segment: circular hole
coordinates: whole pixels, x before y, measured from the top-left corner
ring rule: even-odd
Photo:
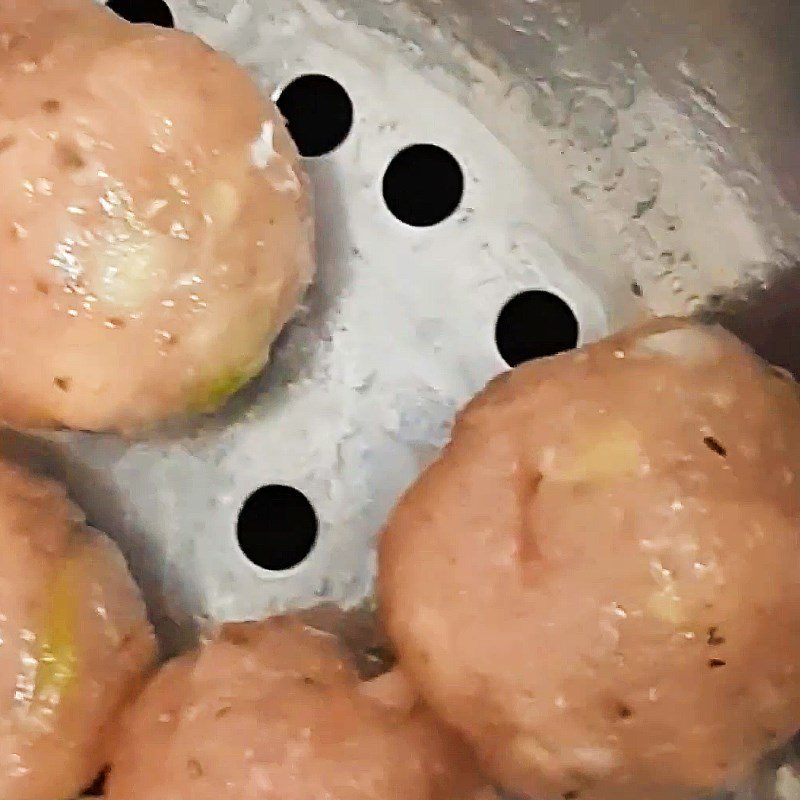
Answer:
[[[302,157],[317,157],[331,152],[343,142],[350,131],[353,121],[353,105],[345,89],[335,80],[325,75],[310,74],[297,77],[283,89],[278,98],[277,104],[287,122],[288,129]]]
[[[165,0],[109,0],[107,7],[121,17],[132,23],[148,23],[168,28],[174,27],[174,22],[172,14]]]
[[[252,563],[265,570],[278,571],[288,570],[302,562],[312,550],[316,540],[318,529],[318,521],[312,505],[303,493],[292,487],[283,485],[268,485],[258,489],[246,500],[239,514],[237,528],[237,540],[244,554]]]
[[[433,144],[414,144],[400,151],[392,160],[388,166],[383,179],[383,197],[391,213],[402,222],[415,227],[428,227],[443,221],[457,209],[464,193],[464,177],[460,165],[449,152]]]
[[[578,321],[569,305],[556,295],[542,290],[529,290],[516,295],[507,302],[498,316],[495,332],[495,340],[499,353],[509,366],[514,367],[528,360],[554,355],[573,348],[577,345],[579,333]]]

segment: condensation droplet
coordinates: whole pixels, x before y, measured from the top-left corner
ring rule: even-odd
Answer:
[[[579,91],[572,98],[569,109],[569,124],[572,135],[577,144],[586,150],[609,146],[618,130],[618,117],[616,109],[603,99],[594,95]]]

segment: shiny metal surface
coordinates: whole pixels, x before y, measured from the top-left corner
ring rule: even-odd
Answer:
[[[514,67],[534,79],[558,69],[550,53],[526,33],[541,24],[545,33],[551,18],[567,20],[573,42],[591,39],[590,49],[604,49],[609,60],[637,58],[668,94],[702,127],[716,121],[722,142],[732,147],[731,157],[757,168],[758,159],[764,160],[790,204],[800,206],[800,162],[796,132],[800,117],[800,53],[796,45],[800,30],[800,6],[791,0],[699,0],[675,0],[574,0],[564,3],[517,0],[492,0],[488,3],[475,0],[421,0],[425,8],[440,24],[451,24],[457,14],[457,27],[465,34],[486,41]]]
[[[612,63],[638,62],[685,115],[713,143],[718,165],[752,200],[754,214],[769,227],[777,245],[774,261],[758,280],[746,281],[704,304],[704,316],[721,321],[750,343],[763,357],[800,374],[800,274],[797,257],[800,234],[800,137],[800,5],[792,0],[675,0],[578,0],[564,4],[523,0],[493,0],[488,4],[474,0],[458,0],[451,5],[440,0],[423,0],[427,12],[441,24],[453,25],[453,8],[459,16],[454,22],[461,35],[484,40],[517,71],[535,82],[558,74],[558,56],[536,39],[535,28],[546,33],[554,15],[568,22],[570,44],[590,39],[592,55],[603,51]]]

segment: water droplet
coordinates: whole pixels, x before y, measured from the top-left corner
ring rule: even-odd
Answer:
[[[572,135],[578,145],[587,150],[609,146],[618,130],[618,117],[616,109],[600,97],[580,91],[572,97],[569,109],[569,122]]]
[[[634,105],[636,98],[636,84],[635,79],[628,74],[622,65],[616,64],[609,80],[609,92],[613,103],[619,109],[627,109]]]

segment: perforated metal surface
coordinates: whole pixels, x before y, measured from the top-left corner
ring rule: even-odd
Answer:
[[[127,443],[113,437],[73,434],[34,437],[5,433],[4,449],[64,478],[93,523],[118,540],[128,556],[169,650],[189,639],[198,620],[245,619],[328,600],[354,605],[372,591],[374,537],[392,504],[444,441],[455,410],[505,366],[494,343],[494,324],[504,304],[521,290],[546,289],[566,301],[578,319],[583,342],[648,311],[687,313],[766,275],[771,266],[791,259],[793,245],[783,234],[796,218],[750,168],[743,169],[730,146],[741,132],[687,61],[677,64],[686,92],[679,104],[661,97],[642,65],[635,41],[624,42],[617,19],[606,24],[609,42],[596,35],[587,38],[574,8],[543,0],[497,0],[492,3],[421,1],[419,6],[445,26],[433,26],[419,10],[390,0],[324,4],[303,0],[169,0],[176,22],[239,59],[275,97],[295,77],[311,73],[331,76],[345,88],[354,106],[354,124],[345,142],[331,154],[308,161],[318,208],[319,274],[301,312],[280,339],[267,372],[220,413],[145,441]],[[272,482],[296,487],[310,499],[319,520],[318,542],[308,558],[289,570],[270,572],[249,563],[236,541],[239,509],[255,489]],[[380,194],[385,169],[397,152],[414,143],[434,143],[453,155],[462,168],[466,190],[456,212],[434,227],[408,227],[393,217]],[[774,794],[774,763],[744,793],[757,799]],[[648,37],[645,17],[621,15],[637,23],[622,32]],[[467,37],[457,42],[447,28]]]
[[[512,34],[546,50],[551,72],[509,71],[475,40],[467,48],[401,4],[319,5],[308,0],[176,0],[170,3],[177,23],[238,58],[275,97],[296,76],[318,72],[341,82],[354,106],[354,125],[346,141],[331,154],[308,161],[318,208],[319,274],[302,310],[280,340],[267,373],[219,414],[147,441],[128,443],[106,436],[59,434],[39,439],[9,434],[6,448],[29,455],[65,479],[93,523],[121,541],[163,634],[175,642],[199,619],[242,619],[328,600],[351,604],[370,594],[374,537],[393,502],[444,440],[454,411],[505,366],[494,343],[494,324],[505,302],[523,289],[544,288],[568,302],[579,322],[583,342],[646,310],[690,312],[705,299],[760,274],[779,248],[772,230],[757,224],[745,195],[717,170],[713,143],[655,91],[632,52],[626,62],[603,61],[597,43],[583,47],[566,10],[536,1],[518,22],[503,18]],[[316,546],[304,562],[284,572],[266,572],[249,562],[236,543],[236,520],[242,504],[255,489],[270,482],[295,486],[309,497],[321,522]],[[434,227],[411,228],[392,217],[380,193],[386,165],[404,146],[431,142],[451,152],[463,169],[466,190],[456,212]]]

